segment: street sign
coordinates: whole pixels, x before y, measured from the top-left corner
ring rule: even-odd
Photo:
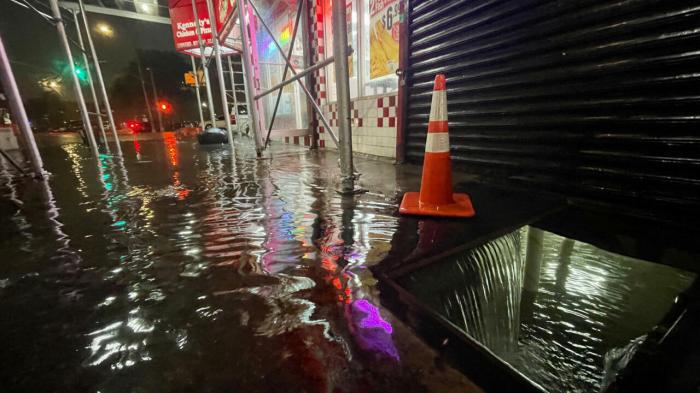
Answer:
[[[194,87],[196,86],[196,82],[194,74],[192,71],[187,71],[189,72],[184,73],[184,81],[186,85]],[[199,81],[199,85],[202,86],[206,86],[203,70],[201,68],[197,70],[197,80]]]
[[[186,85],[191,86],[195,86],[196,84],[195,76],[194,75],[192,71],[184,73],[184,80]]]

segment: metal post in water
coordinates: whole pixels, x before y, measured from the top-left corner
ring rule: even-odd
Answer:
[[[202,37],[199,14],[196,5],[196,0],[192,0],[193,14],[195,18],[195,30],[200,48],[201,60],[205,81],[205,88],[207,95],[207,99],[210,121],[212,126],[215,126],[216,121],[211,86],[206,59],[204,42]],[[204,129],[204,124],[202,124],[202,128]],[[209,19],[211,25],[211,17]]]
[[[348,45],[347,38],[346,6],[345,1],[334,1],[332,7],[333,53],[335,60],[335,77],[336,89],[338,96],[338,115],[339,137],[339,146],[341,174],[341,193],[347,194],[355,192],[354,183],[355,178],[354,171],[352,151],[352,139],[350,117],[350,105],[349,72],[347,50]]]
[[[234,70],[232,65],[231,56],[227,57],[228,62],[228,66],[231,79],[231,84],[233,100],[234,104],[233,109],[234,107],[234,114],[236,121],[236,125],[237,133],[239,134],[241,133],[240,126],[240,117],[238,111],[238,107],[236,89],[235,77]]]
[[[36,178],[43,178],[44,174],[42,159],[32,132],[29,122],[10,64],[2,39],[0,36],[0,80],[8,97],[10,107],[15,121],[17,121],[25,143],[32,169]]]
[[[228,107],[228,101],[226,95],[226,91],[222,59],[221,58],[221,51],[215,18],[215,14],[212,0],[206,0],[211,26],[213,47],[216,66],[218,76],[220,95],[221,93],[221,102],[224,112],[224,117],[230,145],[233,146],[233,137],[231,127],[230,111]]]
[[[143,75],[140,60],[137,52],[137,68],[141,85],[147,112],[148,119],[152,127],[155,125],[154,120],[152,115],[151,104],[147,92],[144,79],[143,80]]]
[[[90,69],[90,65],[82,36],[81,28],[76,10],[72,10],[74,20],[78,38],[78,42],[81,48],[86,71],[86,75],[94,105],[101,137],[105,147],[105,149],[109,154],[110,150],[105,131],[100,108]]]
[[[203,115],[201,98],[199,84],[199,79],[196,67],[194,56],[190,56],[193,72],[195,79],[195,88],[198,108],[198,112],[200,121],[200,125],[204,123],[204,119]]]
[[[117,130],[107,92],[101,70],[98,57],[94,46],[84,5],[82,0],[78,0],[78,2],[84,25],[86,32],[86,36],[90,49],[95,67],[95,71],[102,95],[111,129],[114,137],[118,155],[122,156],[122,151],[119,140]],[[51,0],[51,4],[56,3],[56,7],[58,7],[57,0]],[[65,30],[63,34],[65,37]]]
[[[239,0],[238,8],[242,42],[242,50],[241,58],[243,65],[244,79],[246,91],[246,104],[247,102],[249,125],[253,132],[253,136],[256,146],[256,152],[258,157],[262,157],[262,152],[264,148],[261,133],[262,133],[257,120],[257,116],[263,115],[256,112],[256,99],[254,95],[256,91],[254,88],[254,73],[252,67],[250,50],[256,50],[250,47],[249,26],[247,17],[248,11],[248,4],[246,0]]]
[[[159,100],[153,74],[152,68],[148,67],[145,69],[149,72],[153,93],[153,101],[154,99],[153,105],[156,106],[156,111],[158,118],[158,124],[159,128],[158,131],[162,132],[163,130],[163,124],[161,111],[157,107]]]
[[[90,120],[89,115],[82,92],[79,80],[77,76],[74,61],[65,29],[58,4],[58,0],[50,0],[50,5],[62,45],[66,55],[72,80],[73,81],[75,97],[78,102],[82,120],[86,131],[88,141],[95,157],[99,158],[99,153]],[[99,68],[96,63],[96,68]]]

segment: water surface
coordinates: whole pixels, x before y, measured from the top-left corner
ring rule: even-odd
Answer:
[[[257,160],[249,141],[238,141],[233,152],[228,146],[203,148],[191,141],[179,142],[167,132],[162,140],[124,142],[124,161],[105,155],[95,161],[84,146],[65,140],[42,148],[47,169],[54,173],[47,183],[12,177],[5,167],[0,174],[0,256],[0,330],[4,345],[0,355],[2,391],[118,392],[219,391],[264,392],[411,392],[476,390],[466,378],[451,369],[433,367],[434,353],[379,305],[375,282],[367,267],[379,261],[388,249],[397,223],[393,196],[370,193],[354,199],[343,199],[335,192],[337,177],[335,158],[301,149],[273,147],[273,159]]]
[[[696,276],[692,273],[608,252],[592,245],[564,237],[530,226],[526,227],[434,264],[414,271],[402,277],[400,283],[423,302],[440,313],[464,332],[487,347],[499,357],[512,365],[521,373],[549,392],[598,392],[604,379],[605,356],[610,350],[623,347],[650,331],[668,311],[676,296],[690,285]]]

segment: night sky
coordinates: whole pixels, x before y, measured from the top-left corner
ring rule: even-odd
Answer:
[[[0,33],[7,49],[20,90],[25,99],[39,95],[41,90],[36,81],[53,74],[59,74],[60,62],[65,62],[65,56],[59,41],[56,28],[32,11],[24,8],[8,0],[0,0]],[[135,59],[135,49],[150,49],[171,51],[175,52],[170,25],[139,21],[91,13],[87,13],[92,26],[102,21],[110,24],[114,31],[114,38],[105,38],[93,32],[93,37],[104,75],[108,86],[113,78],[130,62]],[[69,36],[77,42],[74,22],[71,17],[66,23]],[[72,92],[71,87],[64,89],[64,99],[72,100]],[[74,58],[80,55],[76,47],[72,47]]]

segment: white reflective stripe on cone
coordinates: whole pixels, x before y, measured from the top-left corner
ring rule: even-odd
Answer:
[[[445,132],[443,133],[428,133],[427,136],[425,152],[428,153],[438,153],[449,152],[449,134]]]
[[[432,96],[430,116],[429,121],[447,121],[446,90],[434,90]]]

